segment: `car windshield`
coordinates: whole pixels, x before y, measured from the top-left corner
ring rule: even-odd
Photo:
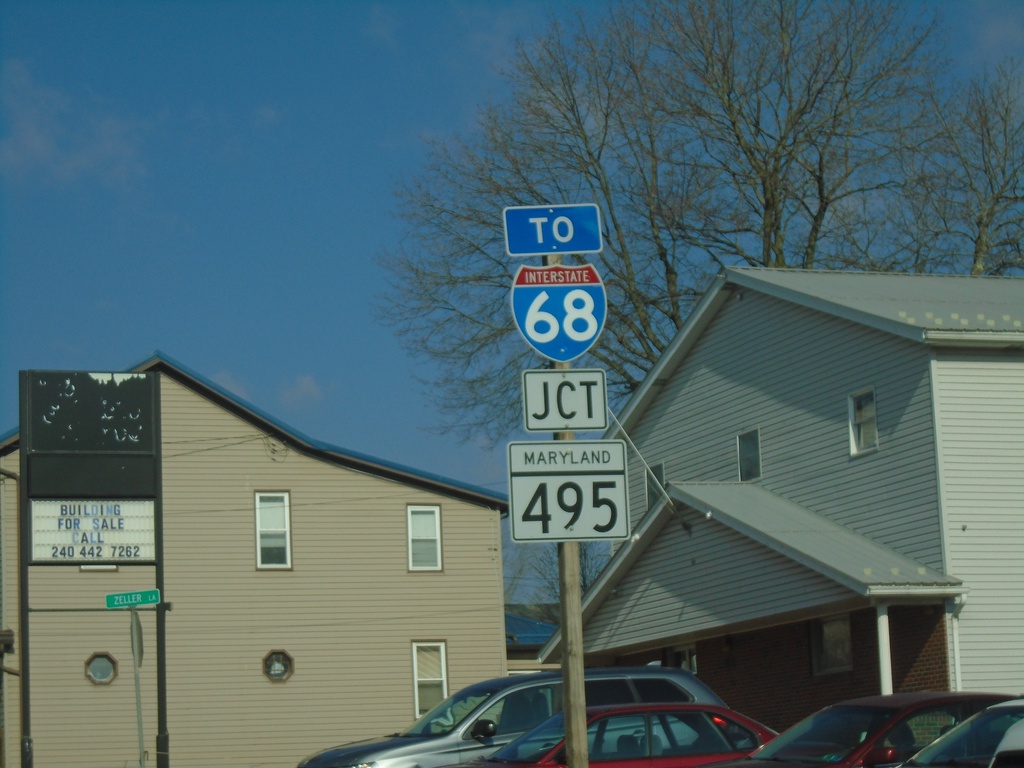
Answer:
[[[1017,705],[991,707],[962,722],[915,755],[907,764],[923,766],[988,765],[1000,741],[1010,726],[1024,718],[1024,701]]]
[[[449,697],[423,715],[413,724],[398,735],[405,736],[430,736],[447,734],[458,727],[468,715],[482,703],[493,695],[493,691],[476,689],[465,689]]]
[[[555,747],[565,739],[564,713],[558,713],[493,754],[488,760],[513,763],[537,763]]]
[[[893,716],[895,710],[882,707],[839,705],[822,710],[804,719],[784,732],[753,755],[755,760],[787,760],[812,764],[827,764],[840,762],[874,732]]]

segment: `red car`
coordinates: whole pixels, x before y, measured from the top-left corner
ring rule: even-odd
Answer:
[[[590,764],[600,763],[603,768],[691,768],[747,755],[778,735],[772,729],[730,709],[711,704],[675,704],[636,704],[595,707],[587,709],[587,736]],[[559,713],[491,755],[472,764],[476,768],[502,768],[507,765],[549,767],[566,765],[564,713]]]
[[[873,696],[848,700],[824,708],[794,725],[748,759],[715,767],[722,768],[871,768],[896,765],[906,760],[950,728],[990,705],[1013,698],[1010,694],[957,692],[916,692]]]

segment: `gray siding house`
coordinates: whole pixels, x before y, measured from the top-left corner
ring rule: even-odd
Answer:
[[[503,495],[375,459],[303,436],[160,354],[134,370],[158,375],[162,485],[166,654],[166,706],[169,763],[175,766],[295,766],[304,755],[341,742],[399,731],[439,698],[472,682],[506,673],[500,517],[507,504]],[[105,610],[105,595],[153,588],[156,576],[152,565],[49,565],[28,567],[31,735],[35,765],[92,768],[140,764],[129,612]],[[19,669],[19,437],[0,438],[3,590],[2,628],[14,631],[15,652],[4,659],[7,667]],[[140,609],[144,652],[139,674],[146,764],[158,765],[167,758],[158,754],[157,625],[154,609]],[[21,677],[4,675],[4,765],[21,765]]]
[[[965,689],[1024,693],[1024,279],[726,268],[605,436],[630,442],[630,507],[634,536],[620,547],[584,602],[584,651],[588,663],[695,663],[699,675],[733,706],[779,729],[825,704],[850,696],[919,689]],[[558,659],[561,638],[556,634],[541,652],[542,660]]]

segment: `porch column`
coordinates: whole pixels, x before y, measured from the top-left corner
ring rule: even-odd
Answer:
[[[891,656],[888,605],[884,603],[877,603],[876,608],[876,617],[878,648],[878,656],[880,679],[880,694],[893,694],[892,660]]]

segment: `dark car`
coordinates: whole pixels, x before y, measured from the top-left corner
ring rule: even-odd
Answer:
[[[873,696],[848,700],[824,708],[786,730],[771,742],[744,760],[720,764],[719,768],[812,768],[817,765],[832,768],[871,768],[897,764],[904,761],[932,742],[943,732],[992,704],[1012,698],[1009,694],[957,692],[917,692]]]
[[[631,704],[587,709],[587,741],[590,764],[602,764],[602,768],[691,768],[746,755],[774,738],[777,734],[766,726],[725,707],[706,704]],[[557,768],[566,764],[564,713],[559,713],[488,757],[474,762],[474,768]]]
[[[995,704],[981,711],[943,734],[935,741],[910,758],[904,765],[913,768],[946,768],[952,766],[970,766],[974,768],[987,768],[1002,740],[1011,728],[1024,719],[1024,699],[1017,698]]]
[[[1019,722],[1010,726],[997,748],[990,764],[990,768],[1022,768],[1024,764],[1024,726]]]
[[[491,679],[466,687],[439,704],[402,732],[388,736],[349,743],[319,751],[299,762],[299,768],[347,768],[372,765],[376,768],[428,768],[466,762],[489,755],[562,709],[562,675],[558,670]],[[678,668],[646,666],[640,667],[590,668],[584,670],[585,697],[588,704],[598,705],[640,702],[693,702],[726,706],[720,697],[692,673]]]

